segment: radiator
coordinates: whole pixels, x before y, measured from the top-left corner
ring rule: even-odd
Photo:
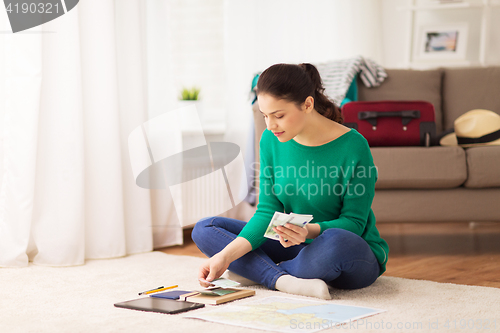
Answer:
[[[183,227],[191,227],[201,218],[212,216],[227,216],[226,212],[228,197],[228,193],[222,189],[216,190],[219,177],[213,173],[211,169],[196,167],[185,167],[184,172],[185,176],[192,181],[185,182],[182,187],[182,223]]]

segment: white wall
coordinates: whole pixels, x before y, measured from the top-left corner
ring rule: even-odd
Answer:
[[[489,64],[500,65],[500,5],[500,1],[496,0],[494,3],[499,5],[494,7],[491,12],[491,30],[492,34],[489,39],[488,43],[489,47],[489,51],[487,54],[487,59]]]
[[[381,41],[380,0],[318,0],[314,1],[300,0],[252,0],[226,0],[224,9],[225,17],[225,33],[226,103],[228,134],[225,139],[244,147],[246,142],[250,118],[252,116],[249,95],[253,75],[276,63],[322,62],[334,59],[343,59],[362,54],[379,62],[384,58]]]
[[[383,52],[384,55],[382,63],[385,67],[392,68],[404,67],[406,58],[407,43],[410,37],[410,32],[408,23],[410,15],[410,11],[401,11],[396,8],[410,5],[411,0],[381,0],[382,28]],[[474,66],[478,66],[479,54],[480,23],[482,10],[481,8],[463,8],[461,9],[452,9],[429,11],[420,11],[415,14],[415,33],[417,33],[419,25],[438,24],[445,24],[459,22],[467,22],[469,26],[468,33],[467,59]],[[500,65],[500,6],[494,6],[490,12],[490,25],[488,31],[489,37],[487,41],[488,48],[486,55],[486,65]],[[471,3],[482,3],[482,0],[467,0]],[[418,0],[420,4],[429,3],[429,0]],[[491,3],[500,3],[500,1],[496,0]]]
[[[224,120],[227,113],[237,113],[236,119],[228,118],[228,126],[234,126],[237,119],[244,121],[247,114],[239,114],[241,106],[235,100],[247,103],[251,80],[254,74],[277,62],[318,62],[354,56],[360,54],[371,58],[389,68],[401,67],[405,65],[407,46],[410,36],[408,21],[410,12],[396,9],[409,5],[411,0],[271,0],[166,0],[169,4],[170,14],[169,18],[172,41],[172,61],[176,95],[185,86],[197,85],[202,87],[201,98],[206,108],[211,110],[213,120]],[[478,59],[480,9],[456,9],[431,12],[421,12],[416,15],[416,25],[437,22],[470,21],[468,59]],[[487,63],[500,65],[500,5],[491,11],[491,23]]]
[[[225,89],[224,64],[224,0],[163,0],[169,3],[170,11],[168,17],[170,25],[172,48],[172,58],[174,82],[177,97],[182,88],[196,86],[201,87],[200,98],[206,111],[211,113],[211,117],[224,120],[223,114]]]
[[[202,87],[201,97],[205,107],[212,112],[212,120],[224,120],[227,116],[228,126],[235,127],[236,135],[245,135],[245,130],[236,122],[248,123],[248,114],[242,110],[249,102],[249,88],[254,74],[277,62],[318,62],[354,56],[360,54],[371,58],[389,68],[404,67],[410,35],[408,23],[410,12],[397,10],[410,4],[411,0],[271,0],[165,0],[169,4],[170,14],[169,18],[172,41],[172,58],[175,94],[184,86],[198,85]],[[473,61],[478,59],[480,9],[457,9],[429,12],[419,12],[416,16],[416,26],[427,23],[469,21],[469,44],[467,56]],[[500,6],[492,8],[488,57],[488,64],[500,64]]]
[[[384,56],[381,63],[384,67],[391,68],[398,68],[404,65],[406,54],[406,46],[410,33],[408,28],[409,12],[402,12],[396,8],[406,6],[411,2],[408,0],[381,0],[382,42],[383,54]]]

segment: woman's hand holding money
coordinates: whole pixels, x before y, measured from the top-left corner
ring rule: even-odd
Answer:
[[[304,242],[309,232],[308,231],[307,227],[301,227],[294,225],[290,223],[287,223],[283,226],[278,226],[273,229],[280,237],[279,241],[285,248],[292,246],[300,244]]]

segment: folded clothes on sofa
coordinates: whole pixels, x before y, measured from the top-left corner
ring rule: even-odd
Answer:
[[[340,60],[334,60],[322,63],[312,64],[316,66],[322,79],[325,90],[325,94],[333,100],[338,107],[344,104],[344,99],[350,88],[357,74],[365,86],[369,88],[379,86],[387,78],[387,74],[382,66],[370,59],[359,56],[356,57]]]

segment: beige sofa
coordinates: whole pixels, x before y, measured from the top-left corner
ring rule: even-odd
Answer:
[[[470,148],[435,146],[429,147],[372,147],[371,151],[379,173],[374,199],[372,207],[378,222],[443,222],[500,221],[500,146],[487,146]],[[453,127],[454,120],[463,113],[473,109],[486,109],[500,113],[500,67],[488,67],[484,68],[444,68],[424,71],[387,69],[388,79],[378,88],[367,88],[358,80],[359,101],[388,100],[423,100],[431,102],[435,107],[437,132],[438,136],[445,130]],[[259,141],[266,124],[258,109],[258,101],[254,105],[256,161],[259,161]],[[257,199],[258,204],[258,175],[257,171],[256,179]]]

